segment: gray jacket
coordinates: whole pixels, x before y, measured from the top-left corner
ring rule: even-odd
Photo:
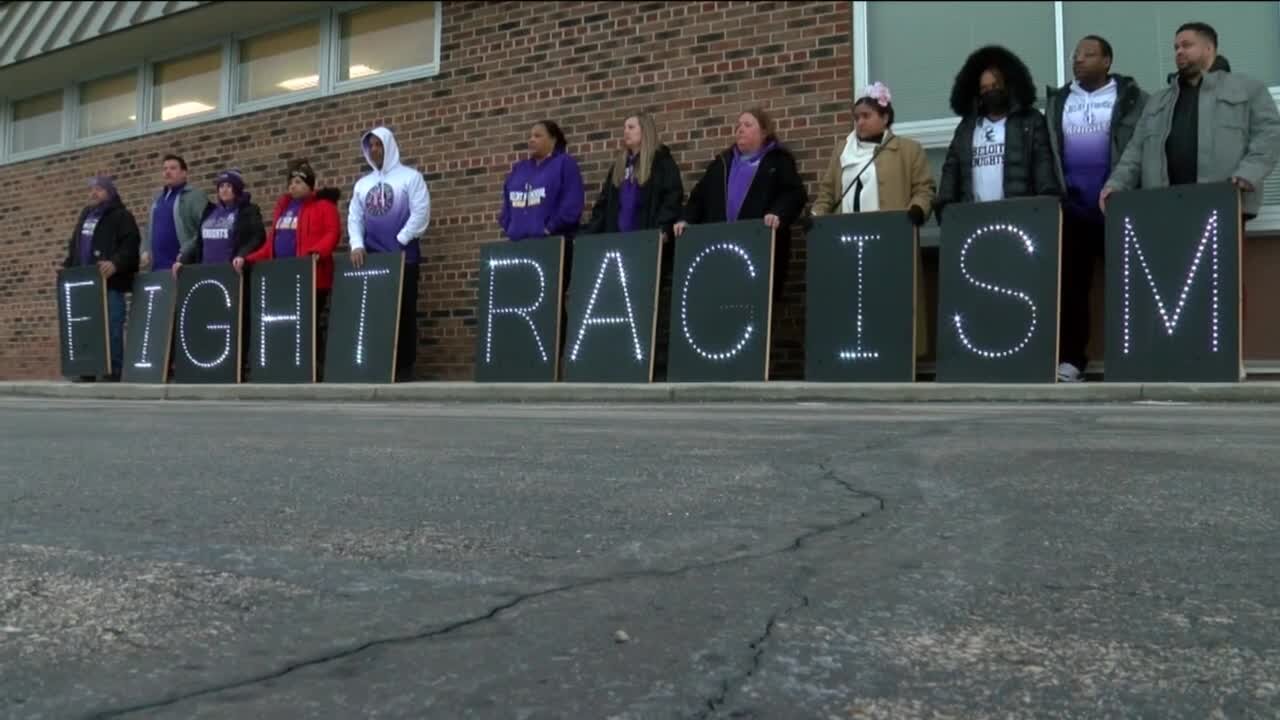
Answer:
[[[174,204],[175,226],[179,241],[179,257],[194,250],[200,231],[200,227],[204,211],[209,202],[206,193],[188,183],[183,189],[178,201]],[[153,227],[152,215],[165,190],[161,189],[154,197],[148,212],[147,228],[143,236],[141,250],[145,253],[152,253]]]
[[[1197,181],[1201,183],[1221,182],[1237,177],[1247,180],[1257,191],[1242,193],[1243,213],[1256,216],[1260,207],[1262,184],[1280,158],[1280,115],[1267,87],[1252,78],[1227,71],[1215,69],[1203,76],[1199,93]],[[1153,94],[1147,104],[1132,139],[1104,187],[1115,190],[1167,187],[1169,183],[1165,149],[1179,92],[1176,76],[1167,87]]]

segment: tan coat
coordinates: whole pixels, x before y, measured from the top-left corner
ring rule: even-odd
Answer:
[[[902,211],[914,206],[919,207],[927,216],[932,206],[935,193],[935,182],[929,168],[924,149],[914,140],[890,134],[875,162],[880,211]],[[812,216],[841,213],[841,195],[844,189],[841,159],[847,140],[847,135],[837,142],[826,171],[819,180],[817,196],[812,208]],[[916,356],[928,355],[928,338],[922,263],[918,257],[916,275]]]

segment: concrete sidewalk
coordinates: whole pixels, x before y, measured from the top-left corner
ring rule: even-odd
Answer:
[[[1044,384],[832,383],[797,382],[668,384],[497,383],[443,382],[373,385],[281,385],[259,384],[221,385],[150,385],[50,382],[0,382],[0,397],[19,398],[205,401],[439,402],[674,403],[727,402],[864,402],[887,403],[922,402],[1012,402],[1117,403],[1145,401],[1202,402],[1280,402],[1280,382],[1268,381],[1227,384],[1130,384],[1126,383]]]

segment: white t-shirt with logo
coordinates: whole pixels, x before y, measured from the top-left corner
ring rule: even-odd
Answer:
[[[1004,199],[1003,185],[1006,127],[1007,117],[995,121],[982,117],[974,129],[973,144],[972,177],[974,198],[976,202],[998,201]]]

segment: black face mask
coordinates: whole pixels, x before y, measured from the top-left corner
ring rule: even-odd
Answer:
[[[1009,108],[1009,96],[1007,91],[1001,88],[997,88],[985,92],[980,95],[980,106],[984,114],[988,115],[997,114],[1003,114],[1007,112]]]

